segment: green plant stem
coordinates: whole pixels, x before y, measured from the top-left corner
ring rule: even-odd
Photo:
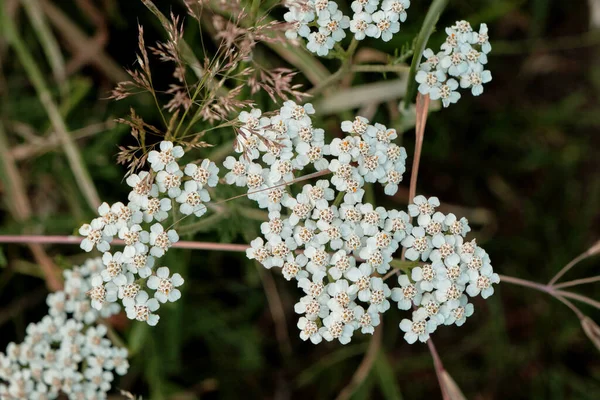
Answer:
[[[344,53],[344,57],[341,65],[339,69],[333,74],[328,77],[322,81],[317,85],[307,92],[310,95],[314,96],[320,93],[329,87],[329,86],[343,78],[351,69],[352,65],[352,58],[358,46],[358,42],[354,37],[351,43],[348,48]]]
[[[13,47],[37,93],[39,99],[47,114],[56,133],[62,142],[62,146],[72,171],[80,188],[90,207],[95,210],[100,204],[99,196],[79,151],[72,138],[69,134],[65,123],[61,116],[60,111],[52,99],[50,92],[44,79],[41,71],[36,64],[32,55],[19,35],[12,19],[8,18],[3,12],[0,19],[6,39]]]
[[[406,73],[410,71],[410,67],[406,65],[362,65],[352,65],[351,70],[353,72],[374,72],[383,73],[392,72],[400,74]]]
[[[408,109],[409,104],[415,96],[417,87],[415,79],[422,55],[430,36],[434,30],[439,17],[445,8],[449,0],[434,0],[427,13],[417,39],[413,57],[408,78],[408,86],[404,102],[405,109]]]
[[[68,88],[66,78],[65,62],[59,46],[52,31],[48,25],[44,14],[39,6],[39,2],[35,0],[21,0],[21,1],[42,46],[51,67],[55,80],[60,86],[61,92],[63,96],[67,96]]]

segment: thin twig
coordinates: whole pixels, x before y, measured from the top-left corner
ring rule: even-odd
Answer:
[[[265,270],[261,265],[258,269],[260,277],[262,281],[271,315],[275,326],[275,333],[279,344],[280,350],[284,356],[289,356],[292,352],[292,347],[286,321],[285,312],[274,280],[269,270]]]
[[[52,244],[75,245],[79,245],[83,238],[75,236],[65,236],[25,235],[0,235],[0,243],[36,244]],[[229,244],[209,242],[185,241],[179,241],[172,244],[172,248],[178,248],[200,250],[213,250],[220,251],[245,252],[249,247],[248,245],[236,244]],[[118,239],[114,239],[111,244],[119,246],[123,246],[125,241]]]
[[[554,288],[558,289],[568,287],[584,284],[592,283],[600,281],[600,276],[593,276],[595,277],[591,277],[574,280],[561,283],[554,285]]]
[[[556,282],[567,272],[578,263],[583,260],[597,253],[598,252],[598,248],[600,241],[594,245],[583,253],[578,256],[566,265],[550,280],[548,284],[552,285]]]
[[[428,114],[428,110],[430,103],[430,99],[429,95],[422,95],[420,92],[417,97],[416,113],[417,117],[416,124],[416,135],[415,150],[414,154],[409,193],[409,203],[412,203],[416,194],[416,189],[421,155],[424,138],[424,132]]]
[[[567,291],[557,290],[556,290],[551,293],[561,296],[582,302],[600,310],[600,302],[599,302],[588,297],[583,295]]]
[[[352,72],[377,72],[381,73],[392,72],[400,74],[408,73],[410,68],[409,66],[400,64],[398,65],[387,65],[354,65],[350,68]]]
[[[433,359],[434,366],[439,385],[441,390],[443,399],[445,400],[449,399],[447,391],[446,386],[443,379],[444,367],[440,357],[433,342],[430,337],[427,341],[428,348]]]
[[[501,282],[506,282],[538,290],[549,294],[554,297],[560,296],[568,298],[582,302],[598,309],[600,309],[600,302],[583,295],[567,291],[557,290],[552,286],[534,282],[518,278],[503,275],[499,275]]]
[[[351,379],[350,383],[345,387],[342,390],[337,397],[336,400],[345,400],[349,398],[368,376],[381,346],[382,330],[382,322],[378,327],[376,327],[364,357]]]
[[[61,145],[59,136],[53,133],[47,137],[36,137],[40,140],[34,143],[18,145],[12,148],[11,151],[13,157],[17,161],[40,155],[54,150]],[[72,136],[74,140],[77,140],[96,135],[101,132],[106,131],[113,128],[116,124],[114,121],[107,121],[89,125],[80,129],[71,131]]]

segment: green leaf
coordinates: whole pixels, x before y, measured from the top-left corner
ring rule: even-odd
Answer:
[[[448,2],[448,0],[435,0],[431,5],[426,16],[421,29],[417,38],[414,53],[408,78],[408,84],[404,101],[404,107],[407,108],[415,96],[417,88],[415,78],[422,56],[422,54],[441,14]]]
[[[385,399],[392,400],[402,400],[402,395],[393,370],[384,352],[380,351],[374,365],[374,371],[377,377],[381,389],[384,395]]]

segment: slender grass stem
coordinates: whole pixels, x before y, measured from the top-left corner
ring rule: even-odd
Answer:
[[[13,47],[37,93],[38,97],[44,108],[56,133],[60,138],[66,156],[77,183],[80,188],[90,207],[95,210],[100,204],[100,200],[99,196],[79,151],[72,138],[69,134],[65,123],[57,106],[52,99],[51,95],[41,71],[38,67],[32,55],[19,35],[13,20],[2,13],[0,20],[7,40]]]

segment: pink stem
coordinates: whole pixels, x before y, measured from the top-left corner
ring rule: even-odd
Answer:
[[[65,244],[80,245],[82,238],[74,236],[55,236],[33,235],[0,235],[0,243],[36,244]],[[250,246],[241,244],[228,244],[209,242],[179,241],[173,244],[172,248],[179,248],[199,250],[229,251],[236,252],[244,252]],[[115,239],[110,243],[117,245],[124,245],[123,241],[119,239]]]

